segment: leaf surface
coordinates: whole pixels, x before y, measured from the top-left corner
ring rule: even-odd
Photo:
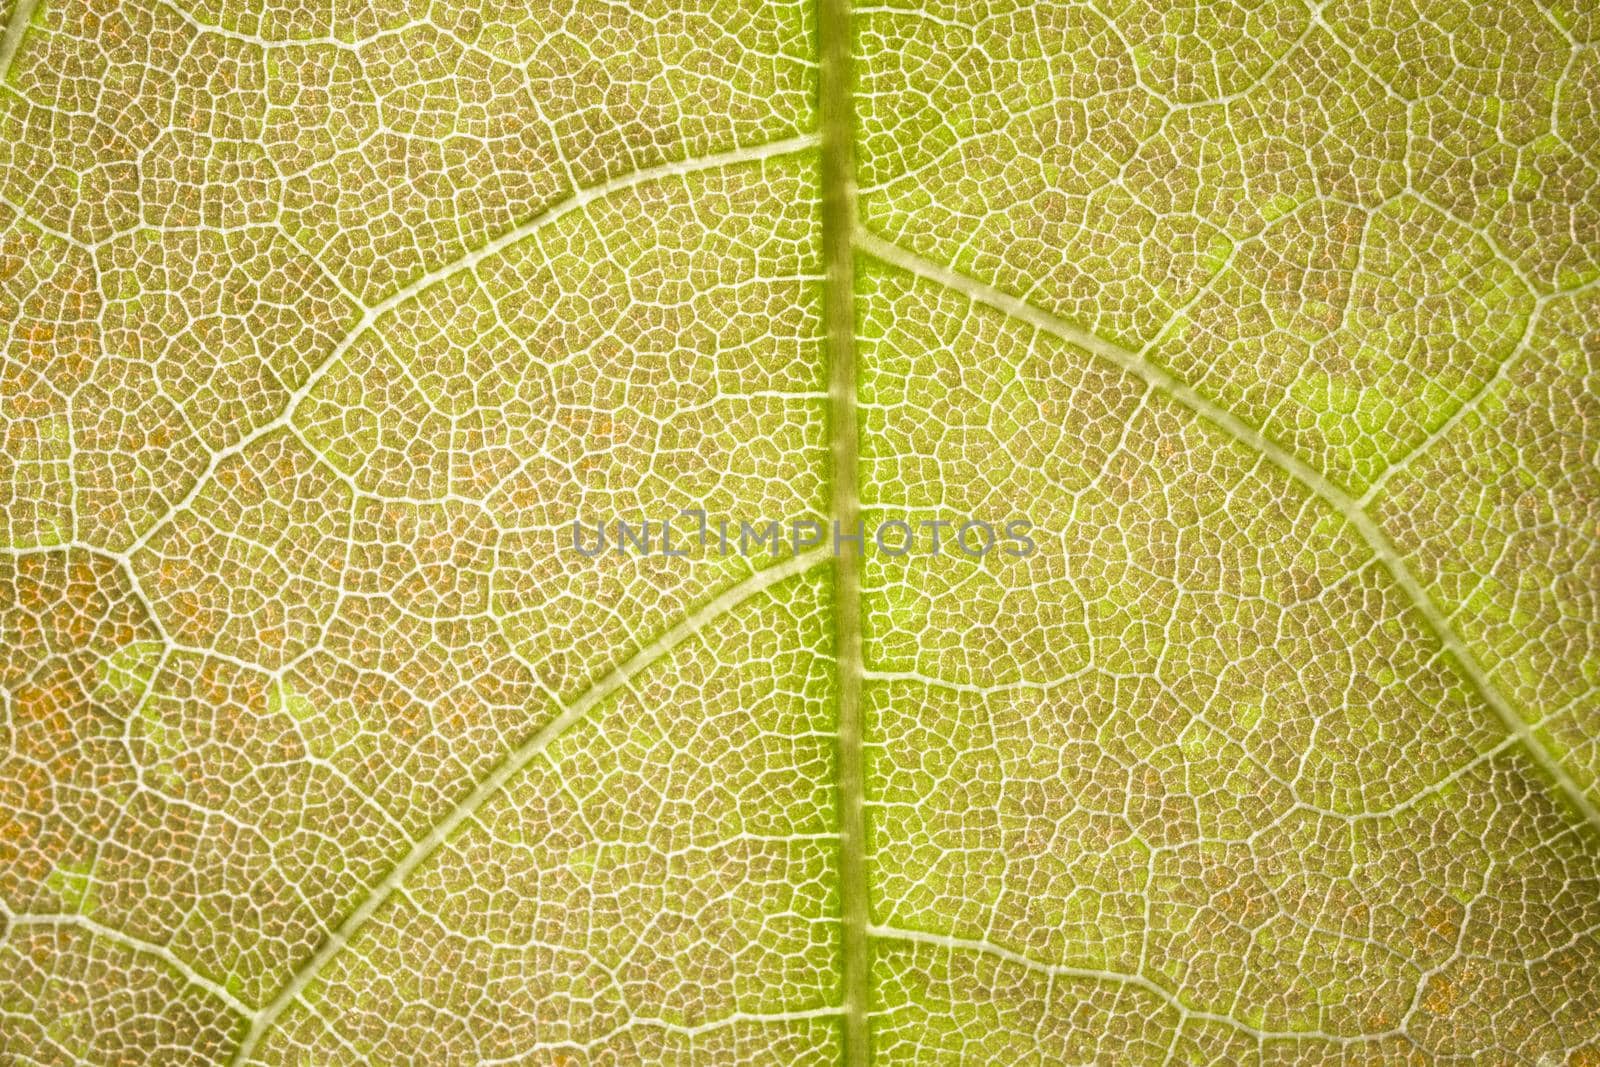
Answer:
[[[1578,5],[1278,3],[577,3],[566,5],[0,1],[0,418],[0,1058],[20,1063],[1001,1062],[1591,1062],[1600,1050],[1600,411],[1600,133],[1595,19]],[[713,534],[681,555],[577,551],[572,523],[683,519],[704,511]],[[1030,521],[1036,552],[961,552],[961,523]],[[716,521],[783,524],[779,542],[717,552]],[[919,548],[892,554],[869,532],[888,519],[911,524]],[[796,519],[825,531],[810,549],[788,539]]]

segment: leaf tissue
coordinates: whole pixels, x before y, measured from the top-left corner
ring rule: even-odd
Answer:
[[[560,0],[0,0],[0,1064],[75,1064],[1600,1064],[1600,12],[1583,0]]]

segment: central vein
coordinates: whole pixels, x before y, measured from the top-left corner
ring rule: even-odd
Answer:
[[[848,0],[819,0],[819,25],[822,249],[826,273],[823,300],[824,344],[829,377],[828,428],[831,455],[832,517],[838,533],[856,532],[860,519],[857,481],[858,443],[852,235],[855,217],[850,14]],[[869,952],[864,827],[861,691],[860,578],[861,544],[837,538],[833,573],[838,732],[837,762],[843,982],[843,1061],[847,1067],[867,1064],[869,1054],[867,1025]]]

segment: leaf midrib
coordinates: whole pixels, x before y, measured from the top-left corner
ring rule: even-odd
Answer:
[[[865,832],[863,732],[861,698],[863,669],[860,624],[860,567],[863,543],[840,538],[860,530],[858,475],[859,444],[853,263],[856,220],[850,0],[819,0],[819,117],[821,137],[821,241],[825,272],[822,313],[828,380],[827,426],[831,459],[830,508],[832,523],[836,741],[836,778],[839,868],[842,1011],[842,1061],[846,1067],[863,1067],[870,1059],[868,1022],[870,954]]]

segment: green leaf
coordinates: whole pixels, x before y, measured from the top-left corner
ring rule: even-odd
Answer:
[[[15,1063],[1006,1062],[1593,1062],[1600,1053],[1600,136],[1595,18],[1576,4],[978,3],[585,0],[563,5],[0,0],[0,1049]],[[964,551],[978,519],[1010,540]],[[620,550],[619,521],[655,551]]]

